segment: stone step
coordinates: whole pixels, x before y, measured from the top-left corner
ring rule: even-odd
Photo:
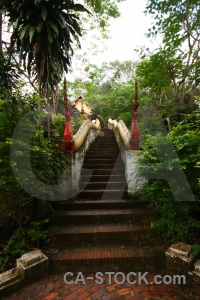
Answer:
[[[110,134],[110,135],[105,136],[107,135],[98,136],[96,140],[99,140],[106,141],[104,140],[108,141],[112,140],[115,141],[115,136]]]
[[[104,141],[107,140],[105,141],[110,140],[115,140],[115,138],[114,134],[105,135],[105,134],[101,136],[98,136],[96,140],[100,140]]]
[[[114,181],[110,182],[89,182],[81,181],[80,184],[80,189],[84,188],[85,192],[87,190],[108,189],[110,190],[115,189],[124,189],[126,187],[126,183],[125,181],[121,181],[115,182]]]
[[[81,180],[82,182],[86,181],[84,182],[104,182],[111,181],[111,180],[115,182],[125,181],[125,177],[123,173],[122,175],[92,175],[92,177],[88,175],[82,175]]]
[[[115,166],[116,169],[120,169],[124,167],[124,164],[122,163],[114,163],[102,164],[84,163],[83,168],[95,170],[93,169],[111,169]]]
[[[85,158],[111,158],[109,157],[113,158],[118,159],[116,158],[121,158],[121,156],[119,152],[115,151],[105,151],[105,149],[100,150],[102,151],[96,151],[98,150],[92,151],[92,150],[86,154]]]
[[[104,134],[105,135],[109,135],[113,136],[113,131],[110,129],[106,128],[102,128],[101,130]]]
[[[108,148],[108,145],[104,147],[101,147],[101,149],[97,146],[95,144],[91,146],[87,152],[86,155],[89,153],[96,152],[97,154],[101,154],[103,152],[108,153],[106,154],[120,153],[120,152],[117,146],[109,146]]]
[[[114,144],[112,145],[111,143],[107,144],[101,144],[96,143],[91,147],[96,150],[96,149],[100,150],[103,149],[108,150],[106,149],[111,149],[116,150],[114,149],[118,150],[117,146]]]
[[[98,223],[100,224],[104,222],[139,222],[137,221],[151,222],[157,220],[159,215],[158,213],[147,208],[143,209],[138,209],[140,208],[134,209],[127,208],[123,209],[104,209],[72,210],[68,211],[66,210],[56,211],[54,215],[51,216],[50,221],[50,225],[63,224],[88,224],[92,223],[96,224]]]
[[[116,143],[114,142],[103,143],[101,142],[95,142],[92,146],[92,148],[98,149],[105,148],[105,149],[109,148],[116,149],[117,147]]]
[[[110,164],[115,164],[117,160],[117,164],[119,163],[119,159],[115,158],[117,157],[113,158],[114,157],[110,158],[102,158],[104,157],[100,158],[92,157],[88,156],[90,157],[86,157],[84,161],[84,166],[85,164],[94,165],[100,165],[98,164],[102,165],[107,164],[105,165]],[[121,159],[121,164],[123,164],[123,162]]]
[[[120,239],[124,244],[133,245],[144,245],[155,244],[160,237],[156,231],[151,228],[150,224],[136,224],[132,223],[126,224],[115,224],[105,223],[101,225],[92,224],[88,225],[80,224],[82,225],[61,225],[53,226],[49,227],[48,232],[48,236],[51,240],[51,244],[55,244],[70,245],[71,243],[75,244],[84,244],[93,243],[106,244],[109,240],[109,243],[118,243]]]
[[[122,197],[128,197],[127,189],[123,188],[122,189],[118,188],[119,189],[90,189],[92,190],[86,189],[81,191],[77,196],[78,199],[83,199],[81,198],[88,199],[99,199],[97,200],[104,199],[108,200],[117,199],[122,199]]]
[[[126,187],[125,172],[124,165],[112,131],[105,128],[103,136],[99,136],[91,146],[85,157],[82,173],[80,186],[85,188],[75,197],[67,201],[54,201],[52,205],[56,212],[50,218],[50,225],[48,233],[50,238],[50,242],[44,252],[50,259],[50,271],[56,272],[113,271],[121,271],[125,270],[134,271],[143,269],[144,271],[159,268],[163,268],[164,260],[164,247],[161,239],[157,232],[151,228],[151,222],[158,220],[160,214],[147,207],[147,203],[141,202],[138,198],[134,198],[128,195]],[[92,176],[83,173],[85,169],[90,169]]]
[[[120,153],[118,149],[119,148],[113,147],[108,147],[110,148],[106,147],[108,148],[102,147],[100,150],[100,148],[95,146],[94,144],[87,153],[87,154],[90,153],[97,153],[99,154],[101,150],[101,153],[106,153],[110,154],[114,153],[114,154],[118,153],[118,154]]]
[[[70,201],[55,201],[51,202],[51,206],[52,205],[54,209],[63,210],[82,210],[87,209],[85,210],[92,209],[112,209],[135,208],[146,208],[146,205],[150,203],[148,202],[144,202],[140,200],[137,198],[132,198],[129,200],[95,200],[85,199]]]
[[[98,138],[108,138],[112,137],[113,139],[114,135],[112,130],[105,129],[100,130],[105,134],[103,135],[99,135]],[[105,131],[106,130],[108,131]]]
[[[96,169],[92,169],[92,176],[101,175],[109,175],[109,177],[112,173],[112,177],[114,175],[120,175],[124,174],[124,168],[118,168],[112,169],[114,168],[109,169],[97,168],[99,169],[94,168]],[[84,172],[83,173],[82,171],[83,175],[85,175]]]
[[[101,160],[108,159],[115,159],[115,162],[118,158],[119,159],[123,162],[121,159],[121,158],[118,153],[114,154],[114,153],[109,154],[107,153],[102,153],[100,150],[100,153],[95,152],[97,153],[88,154],[86,155],[85,160],[88,159],[103,159]]]
[[[97,138],[93,143],[92,145],[106,145],[104,146],[108,145],[112,145],[113,146],[114,144],[115,148],[117,144],[115,138],[109,138],[105,139],[101,138]]]
[[[94,141],[95,145],[97,143],[101,143],[106,144],[107,143],[116,144],[116,140],[114,136],[110,137],[112,136],[105,138],[103,135],[102,137],[101,136],[97,137],[98,138]]]
[[[87,153],[85,157],[85,161],[87,159],[115,159],[115,161],[118,157],[118,153],[116,154],[110,153],[112,154],[108,153]]]
[[[52,249],[54,253],[50,253],[51,249],[44,251],[44,254],[48,256],[50,265],[50,271],[55,272],[101,272],[113,272],[126,271],[133,272],[142,270],[148,272],[153,269],[154,270],[159,270],[164,268],[165,262],[165,258],[164,251],[166,247],[162,245],[159,250],[153,246],[146,247],[124,246],[122,243],[121,246],[114,246],[109,244],[105,246],[93,247],[90,245],[86,247],[82,246],[78,248],[77,247],[59,248],[56,253],[56,249]]]

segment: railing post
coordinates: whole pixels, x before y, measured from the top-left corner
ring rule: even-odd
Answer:
[[[131,146],[131,150],[139,150],[140,137],[139,133],[138,124],[138,105],[139,107],[138,98],[138,90],[137,79],[135,82],[135,99],[133,104],[132,113],[132,126],[130,142]]]
[[[64,80],[64,106],[65,112],[66,122],[64,130],[64,136],[65,150],[68,152],[72,152],[73,150],[73,146],[72,148],[73,142],[74,144],[73,137],[71,132],[70,115],[70,106],[68,102],[67,92],[66,83],[66,77]]]

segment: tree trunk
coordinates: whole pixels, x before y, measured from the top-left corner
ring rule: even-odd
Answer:
[[[40,129],[41,123],[41,115],[40,117],[41,109],[41,99],[42,97],[41,84],[40,78],[38,78],[38,99],[39,97],[38,102],[38,126]]]
[[[182,84],[181,92],[180,103],[183,104],[184,102],[185,88],[185,81],[183,81]]]

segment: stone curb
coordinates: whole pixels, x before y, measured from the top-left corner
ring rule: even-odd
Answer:
[[[23,254],[20,259],[16,259],[17,267],[0,274],[0,292],[1,296],[5,296],[23,288],[24,287],[35,282],[39,280],[48,274],[48,268],[49,262],[48,258],[44,255],[40,249],[39,249]]]

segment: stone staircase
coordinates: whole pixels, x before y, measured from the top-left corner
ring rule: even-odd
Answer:
[[[55,214],[51,217],[48,232],[50,242],[45,252],[50,261],[50,267],[52,272],[81,272],[88,271],[127,271],[159,269],[164,265],[164,250],[168,247],[162,243],[161,237],[151,228],[151,222],[158,218],[158,214],[147,207],[147,203],[143,203],[137,198],[129,197],[126,189],[125,174],[124,166],[112,130],[104,129],[104,136],[99,136],[91,146],[85,157],[80,186],[80,191],[84,186],[84,189],[73,199],[53,203]],[[84,175],[84,169],[90,169],[92,172],[92,176]]]

